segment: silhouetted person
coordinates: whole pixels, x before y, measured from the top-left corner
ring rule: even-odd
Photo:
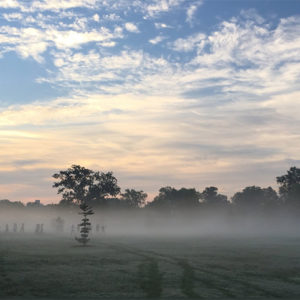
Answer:
[[[20,233],[24,233],[25,231],[24,227],[24,223],[21,224]]]
[[[9,227],[7,223],[5,227],[5,232],[8,233],[9,231]]]
[[[103,225],[102,224],[101,229],[102,234],[105,234],[106,228],[106,227],[107,226]]]
[[[15,222],[13,225],[13,232],[16,233],[17,231],[17,224]]]
[[[40,233],[40,224],[36,224],[35,234],[36,232],[36,234]]]
[[[40,224],[40,229],[39,233],[42,233],[40,234],[44,233],[44,224]]]
[[[72,225],[71,228],[71,234],[72,236],[75,232],[75,225]]]
[[[64,232],[64,226],[65,222],[61,217],[57,217],[55,220],[55,222],[56,232],[60,233]]]

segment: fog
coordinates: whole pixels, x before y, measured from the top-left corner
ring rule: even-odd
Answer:
[[[231,210],[208,210],[160,211],[142,209],[122,210],[106,210],[96,209],[94,215],[89,217],[91,224],[91,230],[89,236],[92,239],[97,237],[122,235],[127,236],[148,236],[169,237],[202,236],[230,236],[234,237],[253,236],[300,236],[300,221],[296,214],[289,211],[278,211],[268,214],[261,212],[250,212],[238,213]],[[81,215],[78,214],[80,208],[76,207],[69,209],[55,207],[57,208],[45,208],[15,209],[1,209],[0,214],[0,234],[7,234],[22,233],[22,224],[24,224],[24,235],[34,234],[45,235],[49,234],[54,235],[79,236],[79,230],[78,225],[81,221]],[[42,227],[41,233],[37,227]]]

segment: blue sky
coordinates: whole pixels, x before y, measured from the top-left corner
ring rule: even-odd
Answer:
[[[282,174],[292,165],[299,165],[300,133],[299,101],[300,49],[300,2],[295,0],[270,1],[182,0],[138,0],[100,1],[94,0],[46,1],[34,0],[30,1],[2,0],[0,5],[0,149],[0,197],[26,201],[38,198],[48,202],[59,200],[51,186],[51,174],[74,163],[105,171],[113,170],[123,188],[143,189],[152,196],[164,185],[194,187],[200,190],[215,184],[224,193],[230,195],[247,185],[275,186],[275,177]]]

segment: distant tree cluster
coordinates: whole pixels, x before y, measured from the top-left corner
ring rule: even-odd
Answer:
[[[23,202],[19,201],[11,201],[7,199],[2,199],[4,200],[0,200],[0,208],[7,209],[22,209],[26,207],[31,208],[43,207],[44,205],[39,201],[41,200],[36,200],[33,202],[29,202],[25,204]]]

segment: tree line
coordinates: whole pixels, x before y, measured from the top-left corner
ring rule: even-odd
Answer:
[[[112,172],[106,172],[94,171],[78,165],[73,165],[69,168],[58,172],[53,175],[55,181],[53,186],[62,197],[59,204],[45,206],[67,207],[79,205],[85,203],[91,207],[98,208],[125,209],[149,209],[165,211],[171,210],[192,209],[199,207],[222,208],[229,207],[234,207],[246,211],[265,210],[280,209],[284,207],[294,210],[299,210],[300,206],[300,168],[292,167],[283,175],[276,177],[276,181],[279,186],[278,193],[271,187],[264,188],[257,186],[249,186],[234,194],[229,201],[227,196],[219,193],[218,188],[213,186],[206,187],[201,193],[194,188],[183,188],[178,189],[168,186],[160,188],[158,194],[151,202],[147,202],[148,195],[143,190],[127,189],[122,193],[116,178]],[[23,208],[25,205],[21,202],[13,202],[6,199],[0,201],[0,208]],[[40,201],[26,203],[28,208],[41,207]]]

